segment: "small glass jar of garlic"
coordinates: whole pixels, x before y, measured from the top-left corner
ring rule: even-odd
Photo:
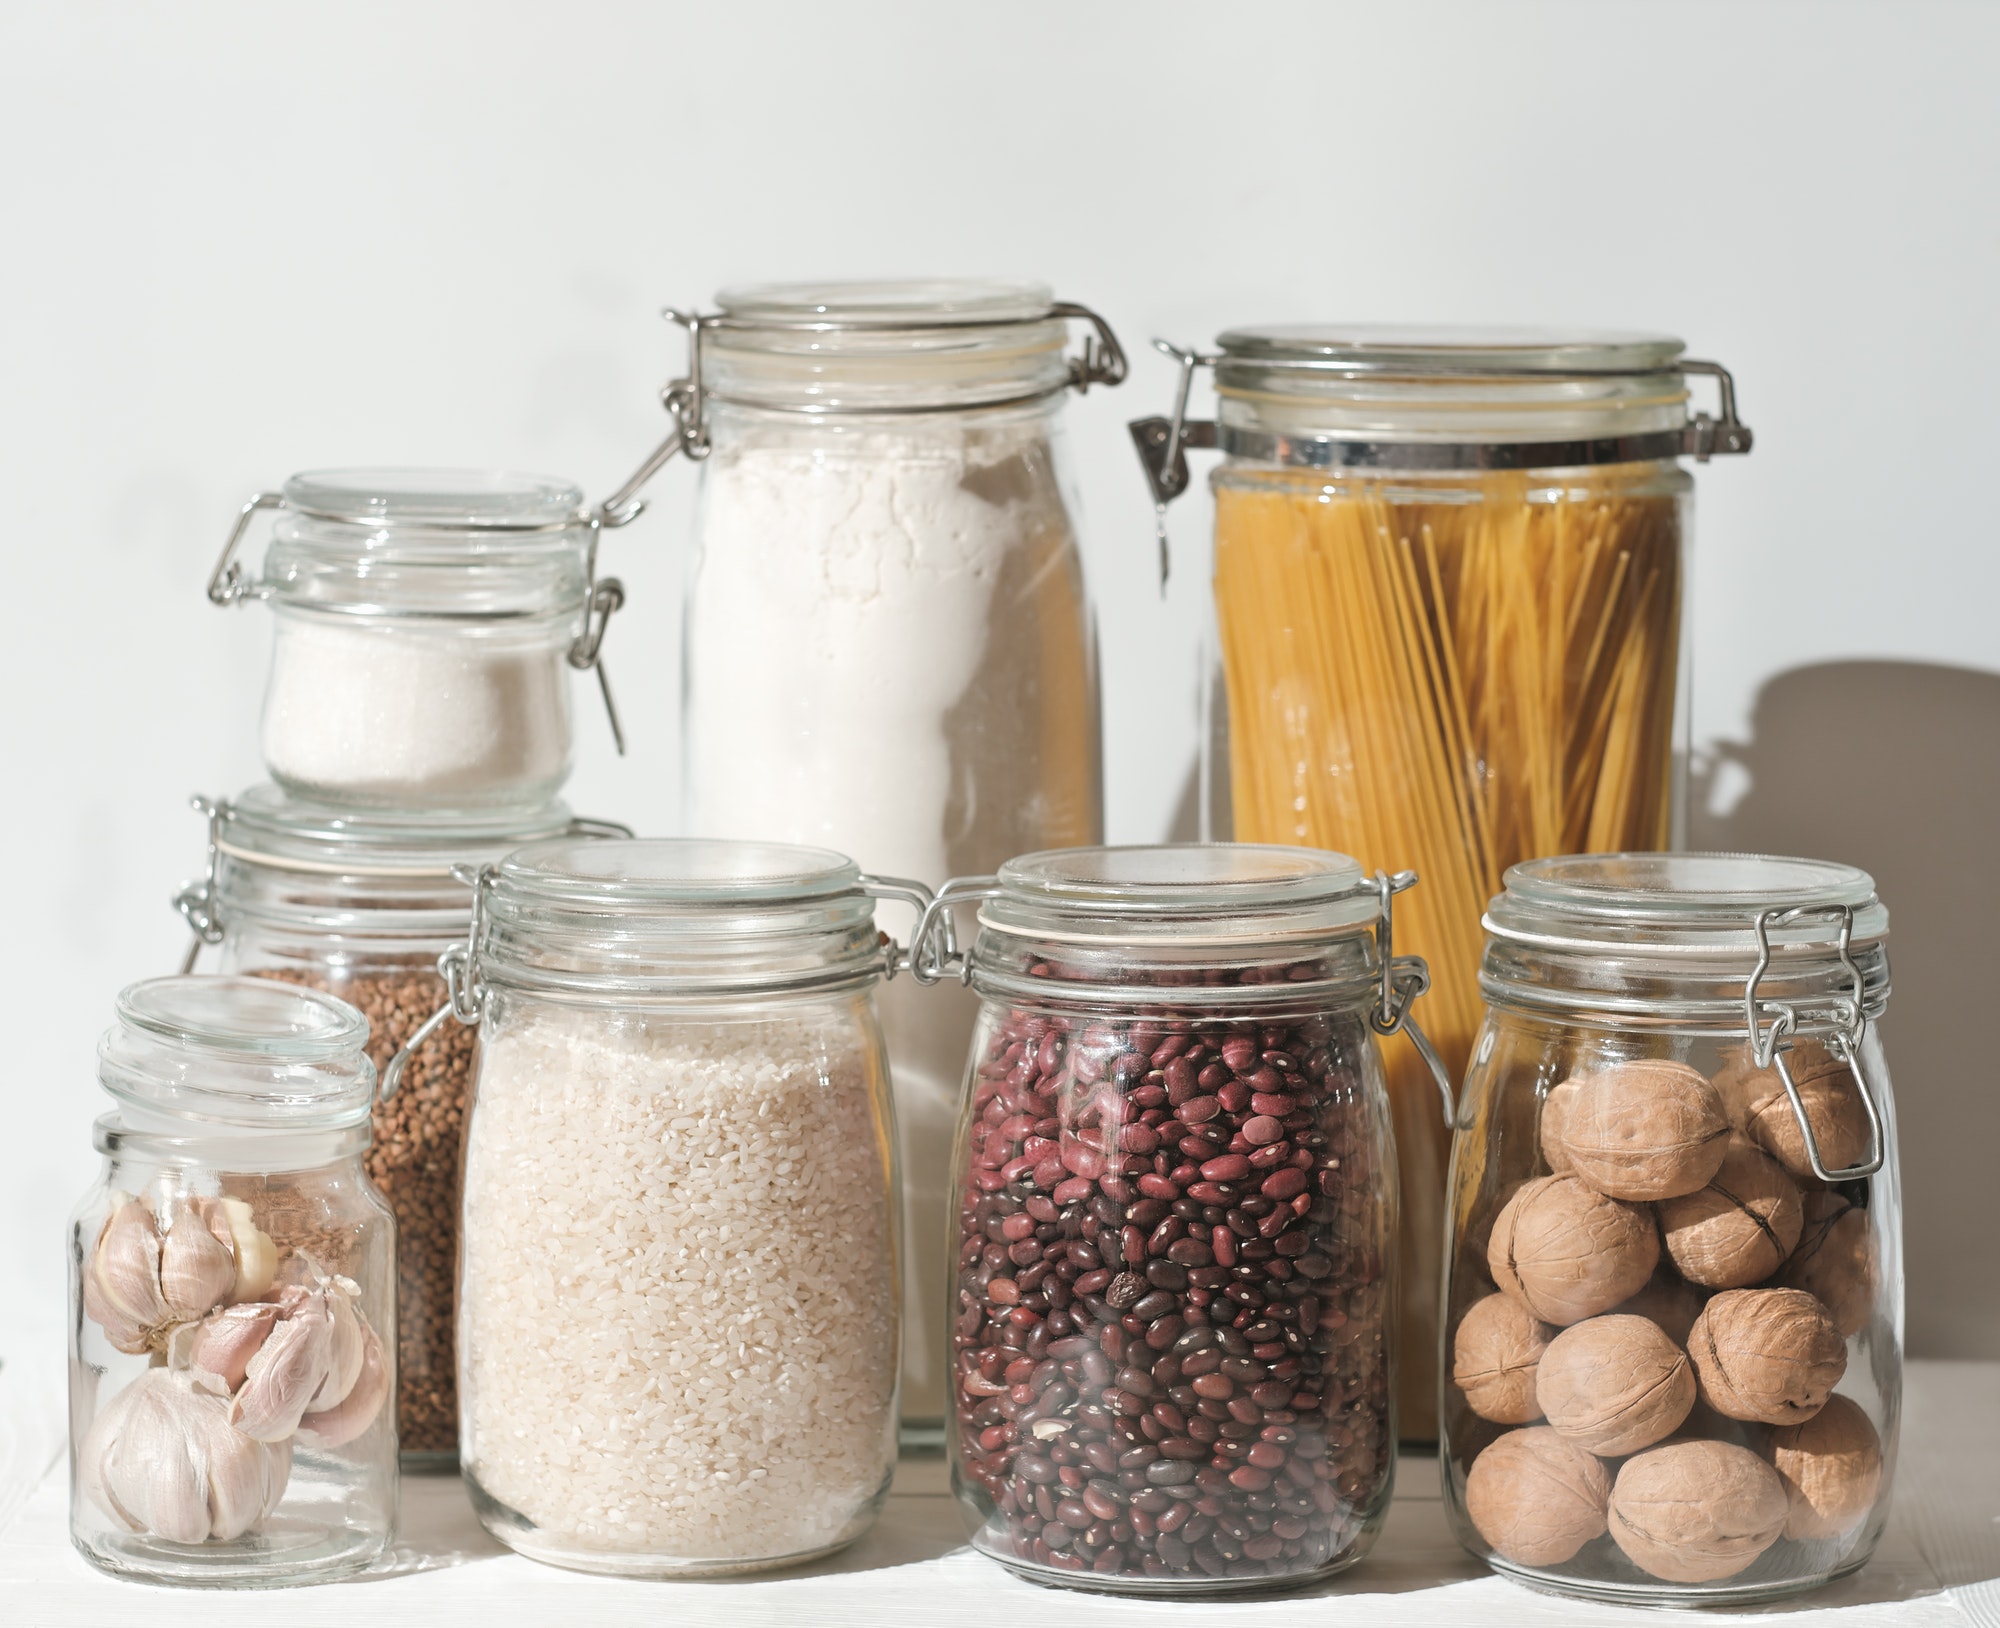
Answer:
[[[118,1104],[94,1128],[104,1171],[71,1220],[71,1535],[88,1561],[113,1574],[156,1583],[246,1587],[316,1582],[363,1570],[388,1548],[396,1513],[394,1220],[362,1169],[376,1074],[366,1055],[367,1019],[339,999],[262,979],[168,977],[128,987],[100,1044],[99,1080]]]

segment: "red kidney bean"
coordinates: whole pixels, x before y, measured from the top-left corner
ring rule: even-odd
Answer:
[[[960,1194],[954,1344],[954,1453],[1003,1554],[1043,1573],[1233,1586],[1313,1576],[1350,1551],[1379,1502],[1388,1467],[1385,1243],[1373,1230],[1385,1138],[1351,1059],[1369,1043],[1363,1021],[1330,1013],[1251,1022],[1202,1010],[1123,1020],[1048,1012],[1026,1005],[1001,1013],[972,1081],[971,1136]],[[1323,975],[1318,963],[1188,974],[1204,985],[1300,982]]]

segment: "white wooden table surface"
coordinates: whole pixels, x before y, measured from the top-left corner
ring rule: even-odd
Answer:
[[[68,1543],[62,1361],[40,1351],[0,1350],[0,1628],[64,1628],[322,1624],[376,1628],[514,1628],[518,1625],[801,1624],[1080,1624],[1301,1624],[1569,1624],[1713,1619],[1713,1613],[1629,1611],[1544,1597],[1489,1575],[1450,1538],[1430,1457],[1406,1457],[1399,1469],[1397,1496],[1377,1549],[1361,1566],[1316,1591],[1257,1601],[1176,1604],[1042,1590],[966,1550],[941,1460],[906,1459],[878,1527],[845,1554],[790,1574],[702,1583],[643,1583],[594,1578],[539,1566],[511,1555],[483,1535],[455,1477],[406,1478],[400,1540],[383,1566],[347,1583],[273,1593],[154,1589],[102,1577]],[[1732,1612],[1800,1625],[2000,1627],[2000,1364],[1912,1363],[1891,1529],[1873,1562],[1856,1576],[1798,1602]]]

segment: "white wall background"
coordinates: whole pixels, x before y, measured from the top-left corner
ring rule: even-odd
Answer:
[[[266,634],[260,613],[211,610],[200,589],[236,504],[297,468],[363,462],[517,464],[610,489],[664,432],[654,393],[680,355],[657,310],[740,279],[938,273],[1025,274],[1108,313],[1136,356],[1132,384],[1070,410],[1105,646],[1110,834],[1137,841],[1166,833],[1192,758],[1192,651],[1204,582],[1185,568],[1165,605],[1154,590],[1150,514],[1122,424],[1167,402],[1171,372],[1145,339],[1205,340],[1232,322],[1294,318],[1579,323],[1667,328],[1735,369],[1758,450],[1701,473],[1695,731],[1719,762],[1697,838],[1828,853],[1874,868],[1897,918],[1898,1005],[1891,1020],[1911,1180],[1912,1346],[1925,1353],[2000,1357],[2000,1272],[1987,1248],[2000,1103],[1983,1022],[2000,975],[2000,872],[1989,847],[2000,810],[2000,545],[1984,490],[1999,434],[2000,6],[1920,3],[1007,4],[392,3],[10,5],[0,17],[0,456],[10,534],[0,606],[8,925],[0,937],[9,1179],[0,1188],[0,1348],[56,1323],[62,1217],[91,1174],[92,1050],[118,986],[175,965],[184,937],[166,902],[201,846],[186,794],[249,784]],[[589,711],[572,802],[661,832],[673,816],[674,592],[692,482],[678,466],[657,483],[655,511],[608,546],[633,598],[608,647],[635,750],[621,763]],[[1195,498],[1175,516],[1185,562],[1206,524]]]

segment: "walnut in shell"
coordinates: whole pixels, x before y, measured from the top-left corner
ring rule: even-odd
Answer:
[[[1823,1166],[1832,1171],[1863,1163],[1870,1151],[1869,1121],[1851,1068],[1816,1040],[1800,1039],[1786,1054],[1786,1063],[1811,1124]],[[1800,1180],[1815,1180],[1798,1118],[1775,1067],[1757,1070],[1745,1047],[1715,1076],[1714,1084],[1733,1125],[1773,1156],[1787,1171]]]
[[[1576,1095],[1579,1082],[1573,1077],[1559,1082],[1548,1091],[1541,1107],[1538,1143],[1551,1174],[1570,1174],[1570,1160],[1561,1143],[1569,1109]]]
[[[1790,1503],[1784,1536],[1802,1540],[1842,1538],[1861,1524],[1873,1507],[1881,1489],[1883,1458],[1879,1436],[1864,1410],[1848,1397],[1836,1395],[1811,1420],[1776,1430],[1771,1441],[1772,1463],[1786,1486]]]
[[[1465,1484],[1465,1510],[1481,1537],[1505,1559],[1524,1566],[1561,1565],[1604,1531],[1612,1480],[1600,1460],[1546,1426],[1510,1431],[1491,1444],[1473,1462]]]
[[[1689,1333],[1707,1298],[1704,1292],[1662,1269],[1631,1298],[1614,1309],[1618,1314],[1644,1317],[1657,1324],[1673,1343],[1685,1349]]]
[[[1707,1183],[1723,1160],[1730,1128],[1720,1098],[1705,1076],[1687,1065],[1664,1059],[1636,1059],[1604,1066],[1580,1077],[1562,1120],[1561,1147],[1572,1173],[1606,1195],[1634,1202],[1649,1202],[1695,1192]]]
[[[1460,1320],[1454,1336],[1453,1379],[1474,1412],[1484,1418],[1506,1424],[1526,1424],[1543,1417],[1536,1397],[1536,1366],[1554,1331],[1532,1315],[1520,1301],[1503,1294],[1492,1294],[1472,1304]]]
[[[1721,1165],[1710,1182],[1697,1192],[1663,1201],[1657,1208],[1666,1251],[1683,1278],[1709,1288],[1740,1288],[1764,1281],[1780,1268],[1799,1241],[1804,1217],[1798,1188],[1783,1169],[1744,1137],[1731,1136]]]
[[[1608,1310],[1634,1294],[1652,1274],[1659,1257],[1659,1236],[1650,1212],[1605,1196],[1571,1175],[1535,1179],[1523,1185],[1496,1218],[1488,1247],[1488,1265],[1497,1286],[1523,1303],[1541,1321],[1566,1326]]]
[[[1627,1455],[1664,1439],[1680,1426],[1696,1400],[1696,1381],[1690,1358],[1654,1323],[1642,1317],[1612,1314],[1591,1318],[1559,1332],[1543,1355],[1536,1374],[1537,1401],[1551,1428],[1592,1453],[1612,1457]]]
[[[1875,1259],[1867,1211],[1855,1207],[1833,1190],[1819,1188],[1805,1195],[1803,1206],[1804,1221],[1799,1242],[1775,1283],[1811,1293],[1826,1306],[1842,1336],[1852,1336],[1866,1326],[1872,1316],[1876,1287]]]
[[[1846,1345],[1826,1308],[1813,1296],[1797,1289],[1728,1290],[1712,1297],[1692,1328],[1687,1351],[1694,1362],[1701,1400],[1730,1418],[1786,1425],[1807,1421],[1821,1410],[1846,1369]]]
[[[1784,1484],[1772,1467],[1746,1448],[1719,1441],[1675,1441],[1640,1452],[1620,1467],[1607,1512],[1608,1529],[1618,1546],[1639,1568],[1664,1581],[1683,1583],[1717,1582],[1743,1571],[1776,1540],[1787,1519],[1789,1505]]]

